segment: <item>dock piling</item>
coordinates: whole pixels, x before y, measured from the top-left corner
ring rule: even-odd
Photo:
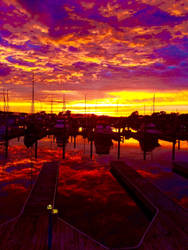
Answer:
[[[49,220],[48,224],[49,222],[48,227],[48,250],[51,250],[52,244],[52,225],[53,227],[52,222],[52,213],[53,212],[49,211]]]
[[[178,150],[180,150],[180,140],[178,140]]]
[[[120,137],[118,140],[118,161],[120,158]]]
[[[93,140],[91,140],[90,145],[90,157],[92,160],[93,150]]]
[[[65,142],[63,142],[62,152],[62,156],[64,160],[65,158]]]
[[[174,140],[172,146],[172,159],[174,162],[175,158],[175,150],[176,140]]]

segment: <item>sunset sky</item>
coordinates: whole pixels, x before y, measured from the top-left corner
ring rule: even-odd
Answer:
[[[87,112],[100,114],[117,115],[127,115],[136,110],[141,114],[150,114],[152,110],[152,105],[154,93],[156,98],[156,111],[164,110],[168,112],[177,112],[184,113],[188,111],[188,0],[135,0],[129,1],[121,0],[0,0],[0,109],[3,110],[4,101],[3,94],[3,89],[9,91],[9,110],[31,112],[32,82],[32,76],[34,72],[35,86],[35,111],[45,110],[51,111],[51,103],[53,99],[53,112],[62,111],[63,95],[66,101],[66,108],[74,112],[85,112],[85,95],[87,106]]]

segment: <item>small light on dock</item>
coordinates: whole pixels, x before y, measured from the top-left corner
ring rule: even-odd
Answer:
[[[58,209],[53,209],[52,212],[52,214],[58,214]]]
[[[48,204],[47,206],[47,210],[52,210],[53,208],[51,204]]]

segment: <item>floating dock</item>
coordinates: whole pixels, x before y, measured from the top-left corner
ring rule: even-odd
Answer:
[[[143,239],[141,245],[136,249],[151,250],[157,249],[164,250],[168,249],[175,250],[180,250],[188,249],[188,212],[171,200],[164,194],[155,186],[149,182],[130,167],[126,163],[117,161],[111,163],[111,171],[121,184],[129,190],[136,196],[135,198],[141,202],[146,208],[152,212],[154,208],[157,208],[158,213],[150,228]]]
[[[0,226],[0,250],[44,250],[48,249],[61,250],[98,250],[111,249],[96,241],[87,235],[58,217],[57,214],[52,216],[53,225],[52,229],[51,248],[49,248],[49,213],[46,209],[48,204],[54,205],[57,186],[58,170],[58,162],[53,162],[49,163],[44,163],[43,167],[31,192],[19,216]],[[131,191],[131,194],[136,197],[136,200],[143,204],[142,208],[149,212],[151,219],[150,225],[138,245],[132,248],[122,248],[120,249],[161,250],[169,249],[174,250],[184,250],[188,249],[188,212],[179,206],[171,200],[153,185],[141,176],[134,170],[128,166],[124,162],[116,161],[111,163],[111,171],[121,184],[125,186],[127,190]],[[125,224],[125,238],[127,228]],[[113,248],[114,250],[119,248]]]

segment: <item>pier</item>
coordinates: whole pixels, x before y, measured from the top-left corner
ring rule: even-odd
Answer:
[[[49,203],[56,208],[55,203],[55,198],[57,186],[58,170],[58,162],[51,162],[44,164],[33,188],[20,214],[15,218],[0,226],[0,249],[4,250],[9,249],[15,250],[24,249],[41,249],[54,249],[95,250],[110,249],[99,243],[83,232],[68,223],[56,214],[50,214],[46,208]],[[182,208],[170,199],[162,192],[135,171],[124,163],[119,161],[112,163],[112,172],[117,179],[125,188],[148,215],[151,222],[140,242],[135,248],[144,250],[157,249],[182,249],[188,248],[187,242],[188,228],[188,212]],[[73,148],[77,147],[76,135],[80,135],[90,143],[90,159],[95,152],[93,147],[97,145],[95,132],[93,127],[86,131],[82,123],[81,125],[82,131],[70,129],[70,132],[60,132],[56,139],[56,143],[62,147],[62,158],[65,159],[65,147],[70,135],[72,137]],[[178,142],[178,149],[180,149],[180,141],[177,136],[170,136],[164,134],[160,136],[155,136],[155,140],[163,140],[172,143],[172,158],[174,167],[173,170],[187,178],[187,163],[175,162],[175,158],[176,142]],[[133,132],[126,130],[121,127],[112,132],[110,137],[110,141],[114,140],[117,141],[117,159],[120,159],[120,154],[123,150],[121,143],[123,139],[128,139],[132,137],[140,142],[143,137],[143,133]],[[39,134],[37,129],[31,136],[35,145],[35,158],[37,158],[37,140],[48,134],[53,134],[48,122],[43,127],[42,134]],[[25,135],[25,127],[5,139],[5,155],[8,155],[8,145],[9,139],[23,135]],[[49,248],[49,228],[50,222],[54,226],[50,228],[51,245]],[[102,135],[98,144],[101,147],[103,141],[108,142]],[[130,230],[126,226],[122,233],[126,236],[126,231]],[[107,149],[103,145],[102,154]],[[144,152],[146,160],[147,149]],[[58,140],[59,135],[59,139],[66,138],[67,140]],[[106,143],[110,150],[110,143]],[[132,249],[127,247],[122,249]],[[113,127],[112,123],[108,124]]]

